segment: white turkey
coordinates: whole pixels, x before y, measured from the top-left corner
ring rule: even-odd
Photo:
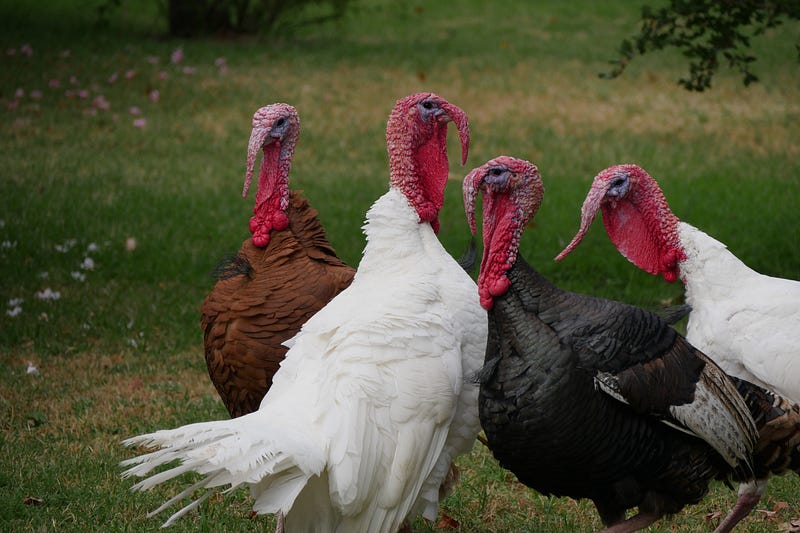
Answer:
[[[235,419],[195,424],[127,439],[126,445],[157,445],[157,450],[123,462],[126,476],[146,476],[158,467],[179,459],[179,465],[138,482],[134,488],[145,489],[192,470],[202,475],[202,479],[164,504],[156,513],[203,487],[250,486],[256,513],[285,513],[286,531],[353,532],[395,532],[407,517],[436,518],[440,484],[445,478],[452,458],[471,449],[480,428],[477,410],[477,386],[466,384],[463,377],[479,369],[485,347],[484,319],[474,282],[442,246],[435,234],[449,169],[446,147],[447,124],[454,121],[461,139],[462,162],[466,160],[469,138],[467,117],[461,109],[432,93],[419,93],[397,101],[386,126],[390,168],[390,190],[369,209],[364,230],[368,240],[354,282],[312,318],[289,343],[290,349],[258,411]],[[170,523],[198,504],[198,500],[171,516]]]
[[[561,290],[545,279],[518,254],[523,229],[536,212],[544,195],[539,171],[530,162],[501,156],[472,171],[464,180],[465,208],[474,233],[477,195],[483,193],[483,256],[478,283],[481,304],[488,310],[488,335],[485,362],[477,377],[480,383],[479,412],[489,447],[502,466],[512,471],[522,482],[542,493],[592,499],[608,532],[619,533],[638,530],[703,498],[712,479],[752,479],[753,472],[800,467],[800,408],[752,384],[731,378],[657,315],[627,304]],[[626,510],[638,506],[638,514],[626,519]]]
[[[763,275],[748,267],[721,243],[700,230],[681,220],[671,211],[664,195],[655,179],[639,166],[627,164],[606,168],[595,177],[582,207],[580,228],[570,244],[555,258],[560,261],[582,241],[599,209],[609,238],[622,255],[644,271],[661,276],[670,283],[680,278],[685,286],[685,298],[691,309],[687,326],[687,339],[712,358],[729,374],[757,384],[795,402],[800,401],[800,282]],[[740,487],[740,498],[733,512],[736,517],[744,516],[754,507],[766,489],[766,478]]]

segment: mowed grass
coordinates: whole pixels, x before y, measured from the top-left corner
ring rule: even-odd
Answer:
[[[0,531],[143,531],[157,528],[166,516],[145,516],[184,484],[173,483],[146,493],[129,493],[130,480],[120,480],[118,462],[134,454],[119,445],[123,438],[147,431],[227,416],[205,372],[197,307],[214,282],[208,274],[220,256],[235,251],[245,238],[253,197],[240,199],[250,119],[255,108],[279,100],[297,106],[303,124],[290,182],[315,204],[339,254],[355,266],[364,244],[360,229],[366,209],[388,186],[384,133],[386,119],[395,100],[417,90],[433,90],[463,108],[470,116],[473,142],[467,167],[459,167],[455,135],[451,135],[452,182],[447,191],[440,237],[452,254],[460,256],[469,241],[458,182],[468,170],[501,153],[527,158],[538,164],[547,188],[545,203],[523,239],[522,254],[559,286],[652,307],[681,300],[682,288],[641,273],[617,254],[599,226],[563,264],[551,261],[577,230],[581,202],[595,173],[615,163],[637,162],[659,179],[676,214],[718,238],[750,266],[770,275],[800,279],[800,88],[794,43],[799,26],[791,24],[754,40],[760,84],[744,89],[735,75],[723,71],[710,93],[688,94],[674,83],[686,67],[676,53],[640,57],[618,81],[598,80],[621,39],[635,32],[639,5],[628,2],[573,2],[534,7],[521,0],[497,3],[358,1],[344,20],[319,27],[280,30],[256,38],[183,41],[166,39],[155,6],[145,1],[125,1],[105,29],[93,26],[93,12],[75,2],[52,0],[41,4],[0,1],[0,312]],[[462,481],[442,509],[466,531],[589,531],[601,525],[590,503],[542,496],[522,486],[479,444],[461,461]],[[272,528],[271,517],[251,517],[246,492],[215,497],[175,525],[174,530],[240,531]],[[800,481],[793,475],[774,479],[758,509],[739,529],[750,532],[778,531],[800,515]],[[702,503],[652,527],[649,531],[693,532],[713,529],[714,518],[734,505],[736,491],[719,484]],[[419,531],[433,531],[437,525],[418,522]],[[178,48],[184,59],[170,60]]]

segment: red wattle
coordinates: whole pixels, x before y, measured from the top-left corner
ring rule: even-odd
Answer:
[[[659,244],[652,230],[648,227],[646,217],[630,202],[625,201],[617,203],[614,209],[603,209],[603,220],[610,238],[622,255],[637,266],[648,273],[657,275],[662,273],[662,261]]]

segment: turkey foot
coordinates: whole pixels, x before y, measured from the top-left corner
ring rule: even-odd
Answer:
[[[599,533],[631,533],[642,529],[650,525],[659,519],[660,515],[653,513],[638,513],[630,518],[614,524]]]

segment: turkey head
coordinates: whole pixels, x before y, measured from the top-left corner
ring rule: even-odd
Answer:
[[[484,247],[478,283],[481,305],[488,310],[493,306],[493,298],[505,294],[511,284],[506,273],[516,261],[521,235],[525,226],[540,207],[545,192],[538,168],[530,162],[507,156],[500,156],[470,172],[464,179],[463,190],[465,209],[471,230],[474,236],[476,229],[475,210],[478,192],[483,190],[483,241]]]
[[[429,222],[437,234],[439,227],[438,213],[443,204],[445,187],[449,171],[446,140],[448,122],[454,122],[460,137],[462,152],[462,165],[466,162],[470,140],[468,120],[464,111],[434,93],[418,93],[399,100],[394,107],[388,120],[386,134],[390,165],[391,185],[398,188],[407,198],[418,214],[421,222]]]
[[[679,219],[672,213],[658,184],[646,171],[636,165],[626,164],[607,168],[596,176],[582,207],[580,229],[568,246],[555,259],[561,261],[579,244],[586,234],[598,210],[602,210],[604,224],[610,239],[623,256],[640,268],[651,274],[661,275],[669,282],[675,281],[679,274],[678,262],[686,258],[679,243],[678,230]]]
[[[245,182],[242,195],[246,197],[252,178],[256,158],[259,150],[263,150],[263,158],[259,174],[254,215],[250,220],[249,227],[254,245],[264,248],[269,243],[271,230],[285,230],[289,224],[285,211],[289,202],[288,176],[290,171],[292,157],[299,134],[300,121],[297,111],[293,106],[283,103],[277,103],[257,109],[253,117],[253,126],[248,147]]]

